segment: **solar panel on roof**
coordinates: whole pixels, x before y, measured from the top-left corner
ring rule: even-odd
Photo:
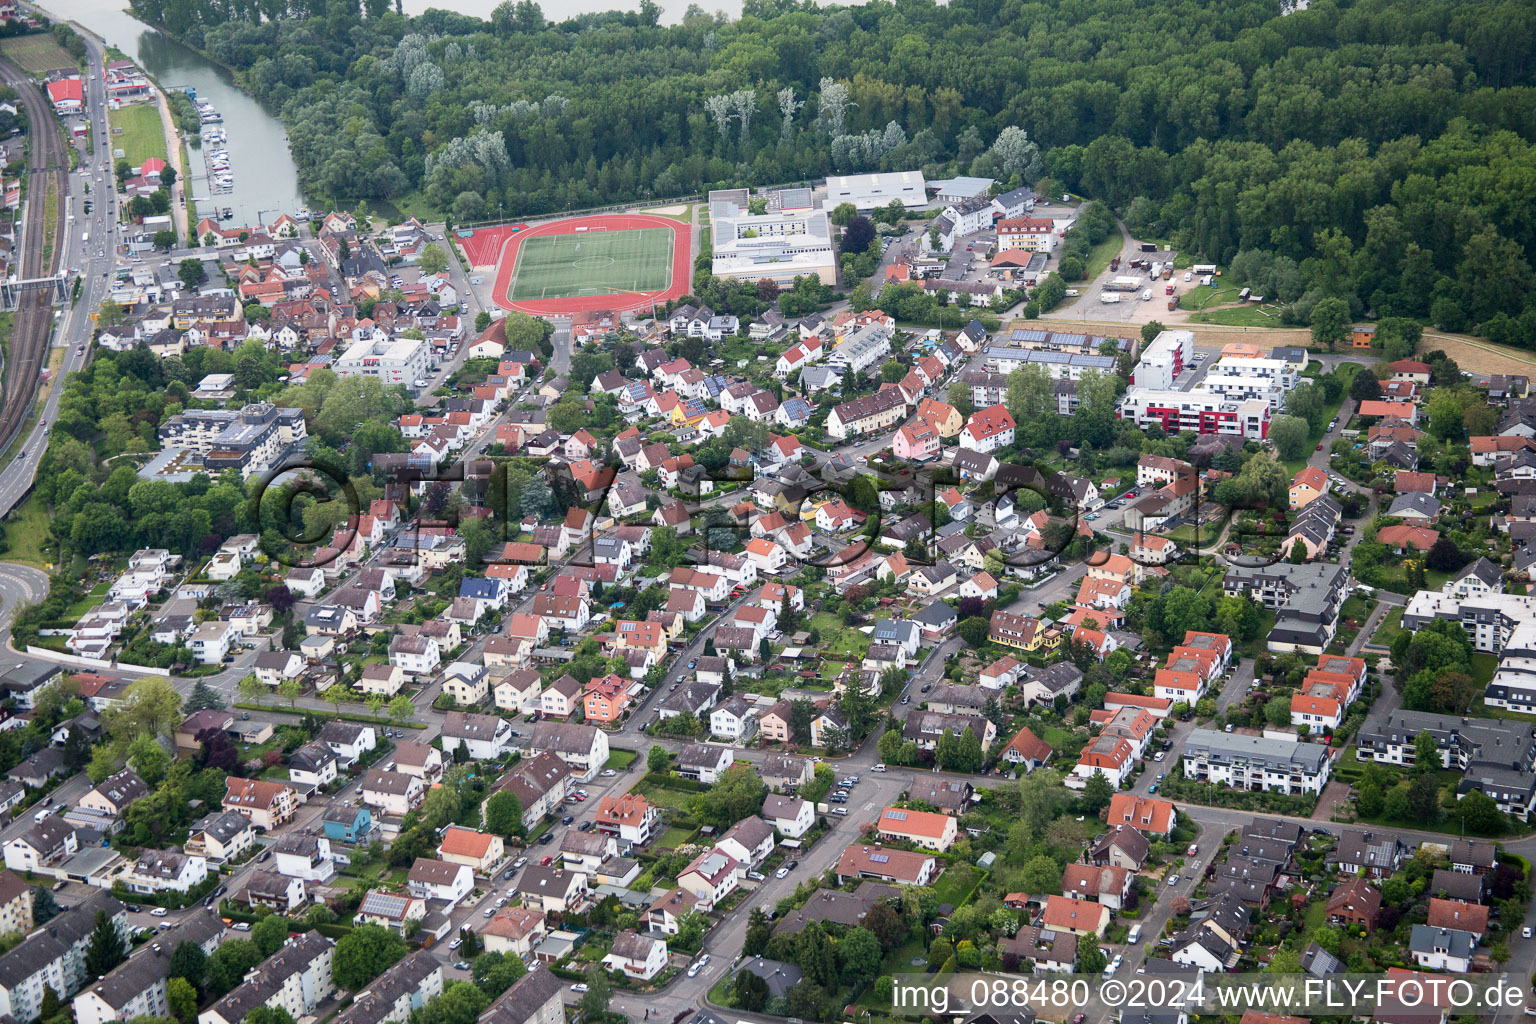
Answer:
[[[869,860],[874,863],[887,863],[890,859],[888,854],[884,853],[875,853],[870,855]]]
[[[905,821],[907,817],[906,811],[896,810],[887,810],[887,815],[890,819],[900,821]]]

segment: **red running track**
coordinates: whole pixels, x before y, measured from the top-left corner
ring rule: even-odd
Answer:
[[[643,215],[602,215],[551,222],[515,232],[509,227],[486,229],[486,233],[501,232],[504,238],[493,295],[494,300],[501,308],[542,316],[601,311],[615,312],[668,302],[687,294],[691,283],[691,228],[689,224],[666,217]],[[528,237],[573,234],[578,227],[601,227],[614,231],[662,227],[673,231],[673,254],[671,283],[664,291],[641,293],[634,292],[535,300],[510,301],[508,295],[521,240]]]
[[[485,228],[475,229],[469,239],[455,238],[471,266],[478,269],[495,266],[500,250],[508,238],[527,228],[525,224],[509,224]]]

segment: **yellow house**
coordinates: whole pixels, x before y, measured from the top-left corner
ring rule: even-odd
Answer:
[[[920,403],[916,412],[916,417],[928,421],[943,440],[957,436],[963,427],[964,419],[956,408],[946,403],[927,397]]]
[[[1329,487],[1326,473],[1317,467],[1306,466],[1294,476],[1289,489],[1289,503],[1291,510],[1299,510],[1328,491]]]
[[[1061,630],[1053,626],[1047,627],[1037,618],[997,611],[992,616],[989,633],[989,640],[994,643],[1029,652],[1050,651],[1060,646],[1063,634]]]

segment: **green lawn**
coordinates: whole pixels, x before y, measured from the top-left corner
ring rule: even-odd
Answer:
[[[1113,233],[1092,248],[1085,263],[1086,271],[1085,281],[1092,281],[1105,271],[1113,257],[1119,254],[1122,248],[1122,240],[1118,233]]]
[[[1401,623],[1403,611],[1402,607],[1392,607],[1378,626],[1369,643],[1389,648],[1394,639],[1403,631]]]
[[[52,520],[43,502],[34,491],[27,500],[13,510],[4,522],[5,538],[8,547],[3,559],[43,569],[51,565],[50,558],[43,553],[43,546],[50,541],[49,532]]]
[[[696,830],[677,828],[668,828],[657,842],[657,846],[661,848],[674,849],[688,841],[693,835]]]
[[[168,159],[163,128],[158,108],[155,104],[138,104],[109,112],[109,124],[111,128],[109,143],[113,150],[121,149],[130,166],[137,167],[145,160],[151,158]]]
[[[681,811],[686,811],[692,794],[680,791],[647,784],[642,782],[634,787],[633,791],[641,794],[652,804],[674,810]]]
[[[611,770],[620,771],[627,769],[640,755],[635,751],[611,748],[609,758],[604,767]]]
[[[515,301],[613,293],[659,291],[670,285],[673,248],[673,232],[663,228],[530,236],[521,240],[508,298]]]
[[[1237,286],[1223,284],[1218,280],[1216,284],[1209,287],[1198,284],[1180,295],[1178,305],[1180,309],[1193,312],[1203,310],[1209,307],[1237,301],[1237,297],[1241,289]]]
[[[1279,308],[1267,303],[1263,305],[1246,304],[1196,313],[1190,317],[1190,322],[1226,326],[1268,328],[1281,326]]]
[[[868,637],[857,630],[844,626],[841,618],[829,612],[820,612],[813,616],[808,625],[820,633],[820,649],[845,655],[848,660],[861,660],[869,645]]]

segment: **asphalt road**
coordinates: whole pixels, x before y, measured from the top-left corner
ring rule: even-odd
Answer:
[[[78,268],[84,279],[81,296],[73,305],[66,304],[57,320],[53,344],[65,346],[62,368],[51,386],[47,400],[37,412],[39,420],[24,428],[24,441],[19,456],[0,469],[0,518],[9,513],[25,496],[35,478],[37,463],[46,445],[61,395],[63,375],[83,367],[89,354],[79,348],[90,343],[93,325],[90,317],[107,293],[114,264],[113,245],[117,230],[117,207],[110,178],[111,163],[106,122],[102,51],[98,43],[86,35],[91,77],[87,84],[87,100],[95,152],[88,152],[86,140],[70,142],[82,155],[82,166],[89,165],[85,175],[78,170],[68,175],[70,220],[64,234],[61,266]],[[93,213],[85,215],[83,201],[93,199]],[[88,231],[91,241],[82,243],[79,236]]]

